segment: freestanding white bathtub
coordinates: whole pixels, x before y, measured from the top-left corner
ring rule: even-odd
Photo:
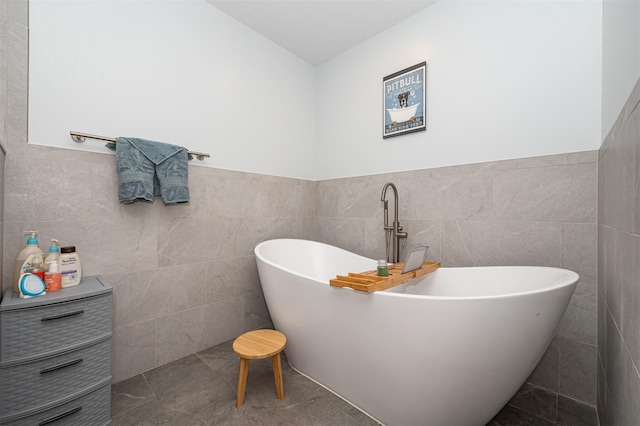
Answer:
[[[528,377],[544,353],[573,293],[578,277],[573,271],[548,267],[489,267],[445,268],[392,289],[368,294],[329,286],[329,280],[337,275],[376,269],[375,261],[332,246],[305,240],[281,239],[262,242],[255,249],[259,273],[266,302],[275,327],[287,336],[286,357],[291,366],[381,422],[390,425],[484,425],[506,404]]]

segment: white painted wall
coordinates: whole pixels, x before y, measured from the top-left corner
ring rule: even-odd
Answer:
[[[598,149],[600,140],[602,6],[600,1],[442,1],[378,36],[373,38],[318,68],[318,78],[316,179],[326,179],[542,155]],[[382,140],[382,80],[384,76],[426,60],[427,64],[427,131]]]
[[[603,36],[602,121],[602,141],[606,137],[616,120],[630,93],[640,76],[640,2],[636,0],[603,0]]]
[[[202,1],[95,1],[30,0],[30,78],[29,143],[68,148],[107,152],[100,142],[90,140],[79,146],[67,134],[72,130],[108,136],[136,136],[176,144],[211,153],[213,158],[193,164],[305,179],[323,179],[596,149],[601,141],[601,69],[602,5],[600,1],[443,1],[316,69]],[[382,140],[382,77],[422,61],[427,60],[427,131]]]
[[[313,145],[315,137],[315,69],[309,65],[203,1],[86,1],[30,0],[29,143],[110,153],[99,141],[86,141],[81,146],[69,138],[69,130],[113,137],[134,136],[185,146],[191,150],[209,152],[212,158],[193,164],[305,179],[314,179]]]

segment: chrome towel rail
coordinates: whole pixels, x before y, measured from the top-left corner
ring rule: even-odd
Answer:
[[[105,141],[109,143],[115,144],[117,139],[113,138],[88,134],[72,131],[71,130],[70,134],[73,140],[78,143],[81,143],[85,141],[85,139],[93,139]],[[192,151],[186,151],[190,154],[194,156],[199,160],[203,160],[211,156],[207,153],[198,152]]]

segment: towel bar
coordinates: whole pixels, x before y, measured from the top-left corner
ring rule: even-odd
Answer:
[[[88,134],[77,132],[71,131],[70,134],[72,138],[75,142],[80,143],[84,142],[86,138],[100,140],[115,144],[117,139],[101,136]],[[199,160],[205,160],[203,159],[211,156],[206,153],[191,151],[187,151],[187,153],[195,156]]]

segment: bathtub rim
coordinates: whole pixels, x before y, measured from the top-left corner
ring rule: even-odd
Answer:
[[[265,258],[259,249],[270,242],[277,241],[299,241],[331,247],[331,249],[349,253],[349,255],[355,256],[375,262],[374,260],[335,246],[319,241],[291,238],[277,238],[263,241],[255,246],[254,253],[257,259],[273,267],[296,276],[312,281],[314,284],[326,286],[336,290],[343,290],[366,296],[389,297],[395,297],[412,299],[446,301],[465,301],[514,298],[547,293],[560,290],[560,289],[576,285],[580,277],[576,272],[564,268],[545,266],[516,265],[502,266],[439,267],[439,270],[455,270],[519,269],[547,270],[565,274],[564,278],[560,276],[549,285],[539,289],[503,294],[480,296],[447,296],[399,293],[385,290],[368,293],[359,291],[346,287],[333,287],[327,282],[322,281],[315,277],[296,272],[282,265],[277,264]],[[396,289],[403,286],[408,286],[425,277],[411,279],[405,283],[387,290]]]

